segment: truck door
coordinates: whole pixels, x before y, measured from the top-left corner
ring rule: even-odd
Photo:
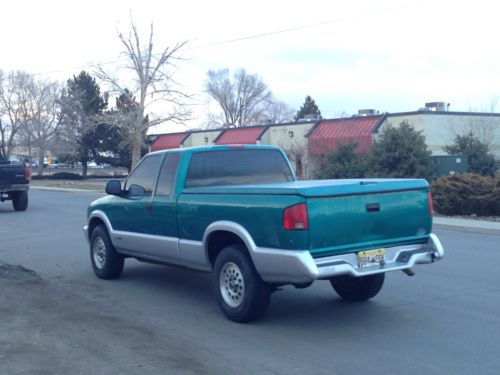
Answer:
[[[141,162],[133,171],[126,180],[124,189],[128,192],[114,201],[112,205],[107,211],[108,216],[111,222],[114,231],[118,231],[115,237],[117,247],[131,252],[140,254],[148,252],[148,248],[151,247],[151,236],[154,235],[154,219],[152,214],[153,208],[153,193],[156,177],[164,155],[152,155],[144,158]]]
[[[149,249],[150,255],[157,259],[165,262],[182,264],[178,246],[178,241],[176,195],[173,190],[180,153],[167,153],[166,157],[162,165],[158,176],[151,215],[153,222],[153,233],[158,240],[158,246]]]

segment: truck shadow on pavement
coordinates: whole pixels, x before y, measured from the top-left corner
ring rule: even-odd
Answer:
[[[161,294],[171,294],[176,297],[183,297],[188,296],[199,301],[206,301],[212,303],[214,299],[212,291],[212,281],[210,273],[193,271],[186,268],[167,265],[154,265],[135,261],[130,259],[126,261],[123,273],[118,282],[128,285],[134,284],[139,288],[147,289],[148,293]]]
[[[391,313],[391,308],[383,303],[383,292],[372,300],[359,303],[353,303],[342,300],[325,281],[318,281],[308,288],[304,289],[296,289],[291,286],[287,286],[272,294],[269,309],[263,319],[251,324],[266,326],[271,325],[313,327],[317,326],[319,330],[324,330],[326,326],[334,327],[354,325],[361,329],[366,324],[367,330],[376,320],[382,327],[389,316],[400,324],[400,318],[396,312]],[[174,301],[180,310],[187,310],[197,316],[204,311],[209,312],[210,318],[225,320],[223,314],[219,311],[213,290],[211,273],[198,272],[181,267],[151,265],[127,260],[123,275],[118,281],[129,287],[145,290],[160,304],[162,300]],[[393,319],[391,324],[395,323]]]

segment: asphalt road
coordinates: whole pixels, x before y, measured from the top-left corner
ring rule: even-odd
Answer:
[[[201,374],[396,374],[498,374],[500,366],[500,236],[448,231],[437,231],[445,247],[446,259],[433,265],[415,267],[416,276],[411,278],[400,272],[388,274],[383,290],[371,301],[359,304],[343,302],[333,291],[327,282],[317,282],[310,288],[299,290],[290,287],[273,294],[269,311],[262,321],[245,325],[233,323],[224,318],[214,301],[210,275],[177,268],[144,264],[128,259],[122,278],[114,281],[99,281],[91,271],[87,245],[82,234],[87,204],[99,195],[89,193],[55,192],[32,190],[28,212],[13,212],[9,201],[0,205],[0,373],[5,374],[156,374],[160,373]]]

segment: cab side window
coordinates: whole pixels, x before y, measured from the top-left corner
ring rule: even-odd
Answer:
[[[179,153],[170,153],[172,154],[167,154],[166,159],[163,164],[161,168],[158,180],[156,194],[158,196],[167,196],[171,194],[174,180],[176,173],[177,167],[179,160]]]
[[[135,168],[126,181],[125,186],[125,190],[128,191],[129,195],[140,196],[148,196],[152,195],[155,180],[162,157],[162,155],[152,155],[143,159],[141,163]]]

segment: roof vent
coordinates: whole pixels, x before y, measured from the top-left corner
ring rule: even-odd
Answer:
[[[301,118],[296,121],[299,122],[309,122],[318,121],[322,119],[321,115],[317,114],[308,114]]]
[[[427,102],[429,103],[425,103],[425,108],[429,111],[443,112],[449,110],[450,103],[440,102]]]
[[[358,116],[369,116],[378,114],[378,111],[375,109],[359,109],[358,112]]]

